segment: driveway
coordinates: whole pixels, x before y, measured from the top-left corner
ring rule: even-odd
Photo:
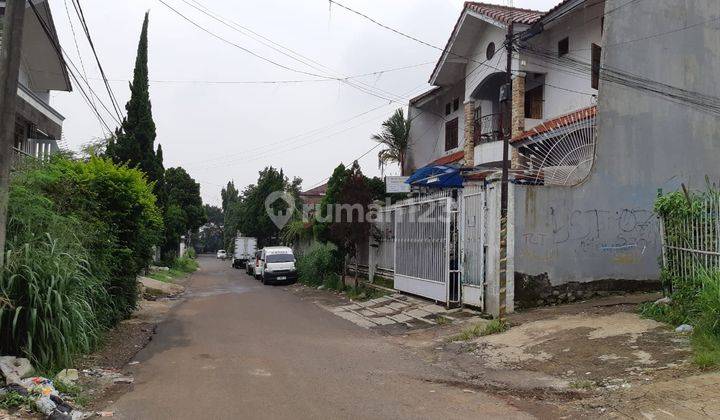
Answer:
[[[140,363],[130,368],[135,377],[133,389],[118,399],[108,410],[115,412],[115,417],[131,419],[204,419],[227,418],[270,419],[380,419],[528,418],[532,416],[506,400],[474,390],[452,385],[450,378],[417,355],[391,342],[375,332],[362,328],[286,291],[284,287],[264,286],[229,264],[210,257],[200,257],[201,269],[190,278],[186,301],[175,307],[165,321],[159,325],[152,342],[135,357]]]

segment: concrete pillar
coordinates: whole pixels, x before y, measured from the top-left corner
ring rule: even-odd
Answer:
[[[512,105],[511,128],[511,139],[521,134],[525,131],[525,75],[518,75],[513,79],[512,86]],[[522,157],[517,151],[517,149],[511,147],[511,167],[516,168],[522,166]]]
[[[475,104],[473,100],[469,100],[464,103],[464,121],[465,119],[464,136],[465,140],[464,145],[464,159],[466,167],[474,167],[474,152],[475,144],[474,140],[475,126]]]

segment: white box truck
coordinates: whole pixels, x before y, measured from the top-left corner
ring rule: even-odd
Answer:
[[[235,238],[235,246],[233,255],[232,266],[235,268],[244,268],[247,262],[254,259],[254,256],[256,251],[257,239],[253,237],[245,237],[240,234]]]

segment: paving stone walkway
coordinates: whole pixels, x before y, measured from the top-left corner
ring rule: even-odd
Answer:
[[[439,317],[444,317],[451,321],[455,320],[461,309],[447,309],[441,306],[413,297],[400,294],[395,294],[361,302],[357,302],[347,305],[332,307],[324,307],[336,315],[364,328],[399,326],[410,328],[426,327],[437,323]]]

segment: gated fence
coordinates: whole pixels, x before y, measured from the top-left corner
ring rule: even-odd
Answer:
[[[457,213],[451,191],[442,191],[399,202],[393,206],[394,214],[395,253],[394,274],[394,285],[396,289],[415,294],[446,303],[459,302],[459,271],[457,265],[458,252],[457,247],[457,237],[453,235],[457,221]]]
[[[462,291],[462,299],[465,304],[483,308],[485,275],[486,243],[485,233],[486,229],[486,191],[484,186],[468,186],[462,191],[462,195],[459,199],[460,204],[460,235],[461,239]]]
[[[663,246],[663,266],[666,273],[672,279],[678,281],[689,281],[698,275],[700,271],[715,270],[720,269],[720,193],[710,193],[699,198],[693,199],[692,204],[687,212],[679,216],[675,214],[661,217],[661,223]]]
[[[395,220],[394,209],[392,207],[379,210],[377,219],[372,225],[369,244],[369,253],[368,264],[372,271],[372,275],[375,275],[392,279],[394,271],[395,257]]]

